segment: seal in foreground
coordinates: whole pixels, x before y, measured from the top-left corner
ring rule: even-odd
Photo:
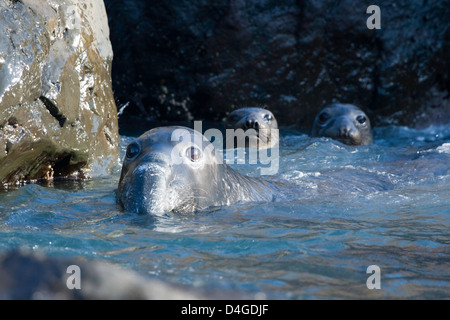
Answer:
[[[160,215],[170,212],[192,212],[212,206],[228,205],[240,201],[271,201],[279,195],[278,188],[275,184],[256,178],[247,177],[234,170],[224,163],[222,157],[216,151],[213,146],[201,133],[185,127],[172,126],[155,128],[145,133],[128,145],[123,165],[117,192],[118,200],[127,211]]]

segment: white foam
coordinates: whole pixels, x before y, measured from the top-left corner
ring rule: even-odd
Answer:
[[[440,153],[446,153],[450,154],[450,143],[444,143],[444,144],[436,148],[436,151]]]

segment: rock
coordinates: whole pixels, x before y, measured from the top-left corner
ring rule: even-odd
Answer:
[[[4,252],[0,255],[0,300],[28,300],[33,299],[44,300],[111,299],[115,300],[130,299],[156,299],[160,300],[205,299],[200,293],[176,286],[170,285],[158,280],[144,277],[133,271],[124,269],[110,263],[90,260],[82,257],[60,258],[48,256],[41,253],[37,253],[26,250],[17,249],[12,251]]]
[[[106,174],[117,164],[119,153],[118,143],[119,139],[116,107],[111,84],[112,47],[109,38],[109,27],[103,1],[56,0],[52,1],[40,0],[0,0],[0,185],[26,180],[45,179],[53,177],[93,177]]]
[[[111,29],[111,39],[115,52],[113,82],[119,107],[128,104],[120,121],[127,122],[131,116],[146,117],[150,120],[198,120],[221,121],[228,112],[238,107],[266,105],[272,110],[282,126],[294,124],[309,128],[316,113],[325,105],[336,102],[356,104],[366,110],[377,125],[391,123],[415,127],[450,122],[450,83],[448,70],[450,70],[450,24],[447,18],[450,14],[448,3],[419,0],[377,1],[381,11],[381,30],[368,30],[366,22],[370,15],[366,13],[368,3],[345,0],[337,2],[332,0],[279,1],[271,0],[233,0],[229,1],[181,0],[176,2],[128,0],[105,0]]]

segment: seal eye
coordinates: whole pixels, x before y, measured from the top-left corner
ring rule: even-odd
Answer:
[[[363,124],[365,124],[367,120],[365,116],[361,115],[358,115],[356,118],[356,121],[357,119],[358,123]]]
[[[273,118],[271,114],[266,114],[265,113],[264,118],[266,121],[271,121]]]
[[[186,155],[192,162],[196,162],[200,160],[201,156],[201,151],[199,148],[191,146],[192,147],[187,148],[186,151]]]
[[[138,143],[130,143],[132,144],[128,145],[126,152],[126,157],[129,159],[131,159],[137,156],[140,152],[140,147]]]
[[[324,112],[320,114],[318,118],[319,122],[322,124],[326,123],[329,120],[330,116],[328,113]]]

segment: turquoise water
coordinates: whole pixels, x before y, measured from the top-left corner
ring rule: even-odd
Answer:
[[[173,214],[162,217],[145,216],[123,212],[116,203],[115,194],[120,172],[119,166],[112,176],[83,182],[59,181],[47,186],[32,184],[0,194],[0,253],[11,248],[24,247],[51,255],[68,257],[81,256],[106,261],[132,269],[146,276],[206,292],[219,293],[232,298],[302,299],[343,298],[414,298],[435,299],[450,298],[450,127],[436,127],[420,130],[391,126],[376,129],[374,146],[349,147],[328,139],[313,139],[294,130],[283,128],[280,152],[280,167],[277,177],[299,185],[305,192],[296,200],[272,203],[247,203],[215,208],[200,213],[185,215]],[[366,281],[370,275],[366,271],[369,265],[379,265],[381,289],[367,289]],[[240,172],[256,176],[259,171],[257,165],[233,165]],[[323,181],[332,191],[323,196],[317,192],[314,185]],[[133,138],[122,136],[121,153]]]

